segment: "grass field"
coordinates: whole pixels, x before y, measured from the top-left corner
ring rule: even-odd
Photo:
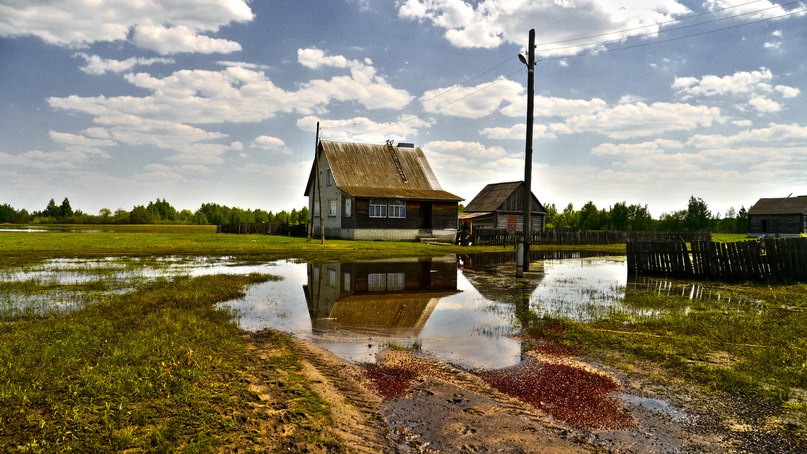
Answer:
[[[89,300],[81,309],[69,312],[3,311],[0,320],[0,451],[41,452],[59,450],[219,451],[240,449],[262,451],[300,449],[339,450],[338,442],[328,433],[329,411],[300,375],[300,361],[291,342],[284,335],[270,334],[262,338],[277,354],[258,363],[250,349],[251,341],[239,331],[227,312],[215,309],[216,303],[239,297],[249,285],[274,278],[269,275],[180,277],[128,283],[129,289],[117,289],[100,273],[97,281],[63,284],[36,281],[14,282],[0,288],[0,296],[66,294]],[[765,407],[766,424],[790,437],[807,438],[807,284],[714,286],[726,296],[718,302],[703,302],[680,295],[648,292],[626,292],[625,305],[629,310],[591,324],[557,320],[548,322],[564,327],[559,342],[583,348],[586,355],[629,372],[652,374],[656,379],[712,397],[725,393]],[[441,255],[454,252],[502,251],[502,247],[463,247],[391,242],[315,241],[277,236],[216,234],[209,226],[121,226],[108,231],[27,233],[0,231],[0,272],[25,268],[47,259],[75,257],[233,256],[248,260],[296,259],[316,262]],[[247,386],[251,376],[271,373],[277,422],[255,412],[256,395]],[[539,335],[546,332],[546,322],[523,314],[523,327]],[[297,428],[282,437],[266,436],[264,428],[282,425]],[[624,245],[586,248],[624,254]]]

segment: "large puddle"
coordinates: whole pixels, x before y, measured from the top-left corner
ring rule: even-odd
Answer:
[[[423,349],[450,363],[466,367],[494,369],[510,366],[521,361],[518,314],[527,308],[532,315],[588,321],[604,317],[616,310],[628,310],[621,305],[626,292],[636,287],[642,291],[676,293],[693,298],[715,297],[698,285],[678,285],[662,280],[628,281],[624,257],[593,257],[578,253],[556,253],[534,256],[531,271],[522,279],[516,279],[512,253],[465,256],[450,256],[434,259],[411,259],[314,265],[283,261],[261,264],[245,264],[229,258],[202,258],[169,257],[154,259],[111,258],[103,259],[58,259],[34,266],[0,272],[0,282],[7,290],[0,297],[0,309],[7,315],[28,305],[39,311],[72,310],[92,301],[92,294],[127,292],[142,283],[168,276],[261,273],[279,276],[283,279],[251,286],[244,298],[221,304],[235,312],[239,325],[245,330],[279,329],[312,341],[342,357],[357,362],[374,362],[377,351],[389,345]],[[50,292],[25,290],[27,282],[37,288],[55,288]]]

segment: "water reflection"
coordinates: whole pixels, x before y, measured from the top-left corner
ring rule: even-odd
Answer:
[[[441,298],[457,294],[457,268],[454,256],[437,260],[426,259],[390,262],[339,263],[335,264],[308,265],[308,282],[304,290],[313,329],[320,332],[331,330],[345,329],[359,333],[375,334],[381,332],[401,336],[418,337]]]

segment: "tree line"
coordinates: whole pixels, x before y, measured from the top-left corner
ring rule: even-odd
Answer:
[[[713,213],[702,198],[691,196],[688,202],[687,208],[669,213],[663,213],[657,220],[652,217],[646,205],[619,202],[606,209],[600,209],[590,200],[577,211],[571,203],[559,211],[553,203],[545,206],[547,212],[545,222],[547,228],[589,230],[644,231],[658,231],[689,232],[706,231],[717,233],[747,233],[748,225],[748,213],[743,205],[738,211],[733,207],[729,208],[725,214]]]
[[[96,216],[72,208],[67,197],[58,206],[52,198],[42,211],[15,210],[10,204],[0,204],[0,223],[148,224],[207,224],[254,223],[303,224],[309,222],[309,211],[307,207],[274,213],[258,209],[252,210],[205,202],[196,211],[178,210],[164,199],[157,199],[145,205],[136,205],[129,211],[121,209],[114,211],[103,207]],[[747,209],[743,206],[738,210],[730,207],[725,214],[713,214],[704,200],[698,197],[691,196],[686,209],[662,214],[657,220],[652,217],[646,205],[619,202],[607,208],[598,208],[591,200],[576,210],[571,202],[559,211],[554,203],[545,206],[547,212],[545,222],[547,228],[589,230],[646,231],[709,231],[717,233],[746,233],[748,225]]]
[[[52,198],[43,210],[30,212],[24,209],[17,210],[8,203],[0,204],[0,223],[28,223],[47,224],[51,223],[70,224],[196,224],[200,225],[238,223],[273,223],[294,225],[308,223],[309,211],[307,207],[275,213],[259,209],[245,209],[212,203],[204,203],[195,212],[187,209],[178,210],[164,199],[157,199],[145,205],[137,205],[128,211],[121,208],[114,211],[103,207],[96,216],[73,208],[66,196],[60,205]]]

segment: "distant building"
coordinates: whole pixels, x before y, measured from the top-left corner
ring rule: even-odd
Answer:
[[[321,141],[317,146],[316,160],[312,166],[305,192],[308,198],[314,235],[319,237],[321,222],[327,237],[348,239],[409,241],[427,238],[454,242],[457,231],[458,202],[464,199],[442,189],[431,168],[422,149],[411,144],[383,145]]]
[[[796,196],[798,197],[775,198],[761,198],[748,210],[748,235],[756,237],[767,235],[792,236],[799,236],[807,233],[807,196]]]
[[[465,230],[482,229],[506,229],[512,232],[523,232],[523,201],[525,186],[523,181],[488,184],[471,201],[460,216],[460,222]],[[544,231],[546,211],[535,195],[531,193],[531,231],[540,232]]]

